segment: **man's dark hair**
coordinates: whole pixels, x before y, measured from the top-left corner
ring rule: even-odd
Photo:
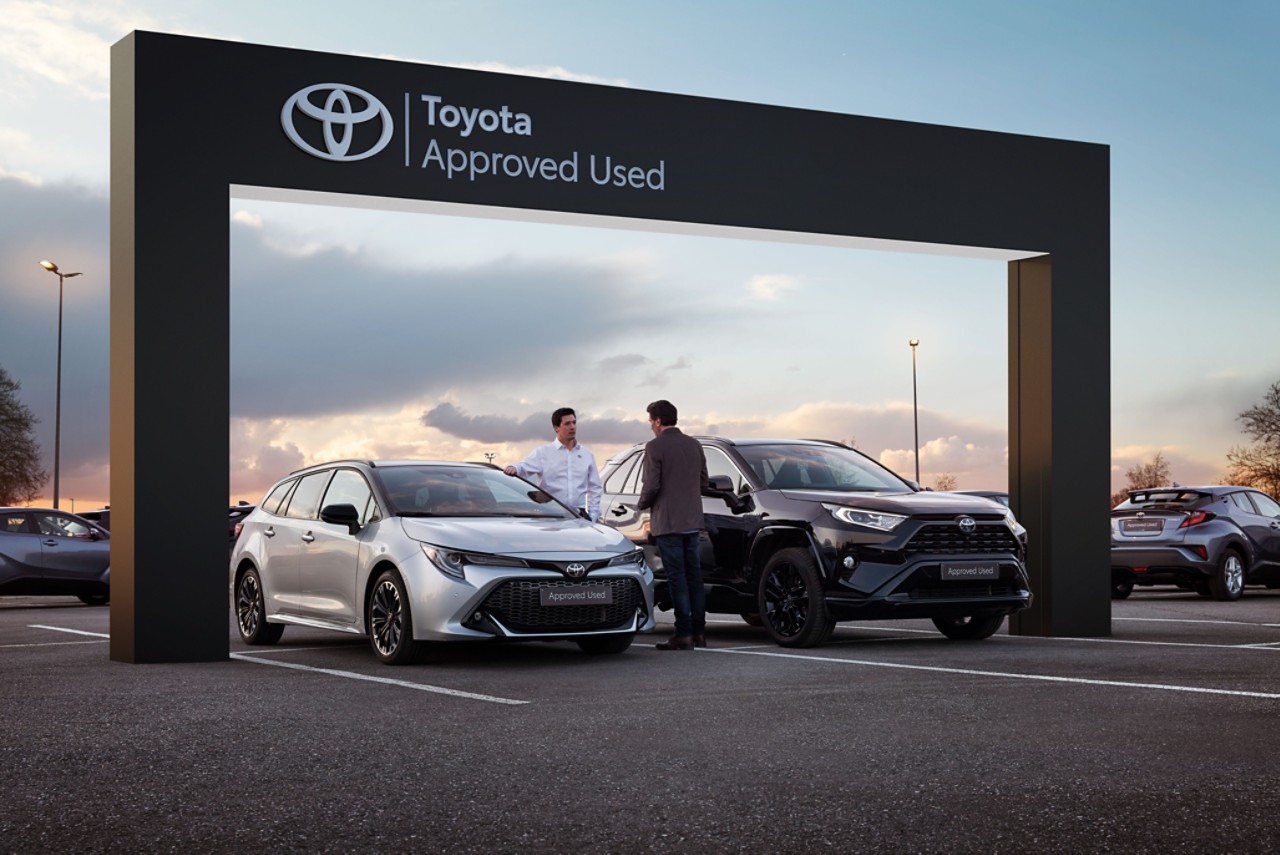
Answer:
[[[662,426],[673,426],[677,424],[677,410],[675,406],[665,399],[656,401],[648,405],[647,411],[651,419],[657,419]]]
[[[561,424],[564,417],[571,415],[576,416],[574,409],[567,407],[563,407],[554,411],[551,416],[551,420],[553,427],[558,428]]]

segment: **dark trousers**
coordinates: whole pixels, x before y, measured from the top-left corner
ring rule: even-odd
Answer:
[[[699,532],[684,534],[669,534],[656,536],[657,546],[661,557],[675,616],[675,636],[682,637],[705,634],[705,593],[702,580],[699,553]]]

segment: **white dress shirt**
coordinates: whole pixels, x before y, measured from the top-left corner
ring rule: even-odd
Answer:
[[[540,488],[572,508],[585,508],[592,523],[599,521],[602,485],[593,454],[579,442],[571,449],[565,446],[557,439],[549,444],[538,447],[528,456],[514,466],[518,475],[537,484]]]

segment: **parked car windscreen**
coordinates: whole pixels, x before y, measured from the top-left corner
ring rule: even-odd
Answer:
[[[478,467],[410,466],[378,467],[376,472],[387,494],[392,513],[398,516],[418,516],[572,518],[577,515],[543,491],[518,478],[506,475],[500,470]]]
[[[766,444],[738,446],[738,451],[768,489],[798,489],[846,492],[913,492],[911,486],[889,470],[855,450],[834,446]]]
[[[1130,508],[1153,508],[1157,507],[1178,508],[1194,506],[1208,499],[1212,499],[1214,495],[1202,491],[1182,489],[1168,489],[1139,492],[1115,506],[1115,510]]]

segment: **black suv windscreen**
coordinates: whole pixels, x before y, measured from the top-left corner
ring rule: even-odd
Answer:
[[[380,467],[375,471],[386,492],[394,514],[398,516],[443,517],[488,517],[511,516],[535,518],[570,518],[576,515],[543,491],[518,478],[505,475],[501,470],[473,467],[431,466],[410,466]]]
[[[768,489],[798,489],[841,492],[914,492],[908,484],[889,470],[857,451],[836,446],[772,445],[739,445],[737,450]]]

